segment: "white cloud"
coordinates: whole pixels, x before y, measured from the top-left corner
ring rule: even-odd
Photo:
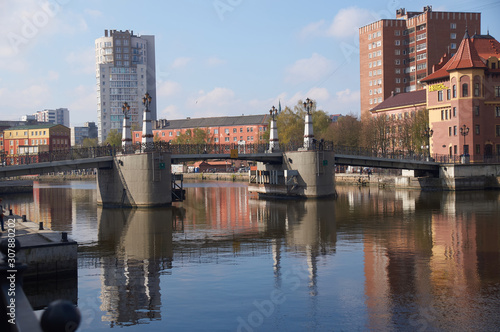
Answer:
[[[324,20],[319,20],[321,21],[311,23],[302,29],[299,34],[299,38],[302,39],[306,39],[310,37],[322,36],[325,35],[326,25]]]
[[[194,109],[195,113],[192,117],[197,117],[218,116],[238,114],[242,106],[240,101],[236,99],[234,91],[228,88],[217,87],[208,92],[201,90],[196,95],[189,98],[186,103],[186,108]]]
[[[48,80],[52,81],[54,80],[58,80],[59,78],[59,73],[55,71],[50,70],[47,75],[48,76],[46,76]]]
[[[70,65],[74,73],[88,74],[95,74],[95,51],[93,47],[86,47],[88,48],[78,50],[78,51],[71,52],[65,57],[65,61]]]
[[[157,91],[158,98],[159,97],[166,97],[178,95],[182,90],[181,86],[179,83],[172,81],[165,81],[158,84]]]
[[[158,117],[160,119],[179,119],[179,112],[177,106],[173,105],[169,105],[159,112]]]
[[[94,18],[98,18],[102,16],[103,15],[101,11],[93,9],[85,9],[84,12],[89,16]]]
[[[373,13],[366,9],[355,7],[348,7],[340,10],[334,18],[327,32],[328,35],[338,38],[351,38],[355,35],[357,35],[360,27],[374,21],[375,16]]]
[[[286,69],[285,81],[289,83],[295,84],[299,84],[305,82],[314,82],[318,81],[322,78],[329,74],[333,70],[333,65],[332,61],[328,59],[321,55],[314,53],[310,58],[297,60],[294,64]]]
[[[207,60],[207,65],[211,67],[213,67],[225,64],[226,62],[226,61],[217,57],[212,57],[208,59]]]
[[[172,68],[177,69],[182,68],[189,64],[189,63],[192,59],[188,57],[179,57],[175,59],[171,66]]]

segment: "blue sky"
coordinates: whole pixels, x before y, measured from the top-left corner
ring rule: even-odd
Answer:
[[[23,115],[47,108],[66,107],[70,109],[71,125],[81,125],[86,121],[97,121],[96,107],[94,41],[104,35],[104,29],[131,30],[140,35],[155,35],[156,53],[158,118],[177,119],[192,117],[261,114],[265,113],[280,100],[283,107],[295,105],[298,100],[308,97],[316,100],[319,108],[330,114],[359,114],[359,76],[358,27],[383,18],[395,18],[396,8],[405,8],[409,11],[420,11],[426,5],[432,5],[434,11],[477,11],[482,13],[482,33],[488,28],[493,37],[500,38],[500,2],[491,0],[430,2],[401,0],[342,2],[327,0],[298,1],[272,0],[181,0],[175,1],[81,0],[0,0],[0,120],[18,120]]]

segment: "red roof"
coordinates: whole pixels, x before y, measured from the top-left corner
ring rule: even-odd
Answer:
[[[472,68],[482,68],[487,69],[486,60],[491,56],[500,57],[500,43],[491,36],[490,35],[469,37],[467,31],[455,55],[440,69],[434,72],[420,81],[425,82],[449,77],[449,72],[453,70]]]

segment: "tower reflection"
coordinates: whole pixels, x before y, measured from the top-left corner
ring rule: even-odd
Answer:
[[[111,322],[111,325],[133,325],[142,320],[160,320],[161,316],[160,272],[171,268],[173,254],[172,237],[172,208],[156,209],[106,209],[98,208],[98,216],[99,242],[109,249],[109,254],[102,257],[101,296],[101,310],[107,313],[101,320]]]

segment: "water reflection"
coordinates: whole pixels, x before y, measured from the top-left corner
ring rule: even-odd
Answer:
[[[36,199],[20,195],[7,198],[20,210],[41,214],[61,231],[68,231],[82,243],[79,252],[79,267],[87,269],[79,284],[80,301],[85,297],[93,276],[98,274],[97,284],[100,310],[99,321],[115,327],[149,323],[152,330],[177,329],[188,326],[192,329],[234,330],[235,317],[247,318],[255,309],[252,303],[269,298],[269,288],[286,291],[287,302],[280,306],[255,329],[378,330],[493,330],[500,324],[500,192],[427,192],[369,188],[338,187],[338,200],[266,201],[250,199],[245,185],[230,183],[204,183],[188,185],[186,201],[171,208],[156,210],[112,210],[96,208],[94,189],[78,190],[72,187],[41,188]],[[286,278],[286,273],[298,266],[305,266],[296,289]],[[203,317],[198,324],[190,317]],[[205,306],[217,300],[221,305]]]
[[[172,209],[106,209],[98,208],[98,239],[101,245],[110,249],[106,256],[101,258],[102,273],[101,278],[101,310],[106,313],[101,320],[111,322],[111,326],[136,324],[142,320],[161,320],[160,272],[171,268],[173,255],[172,236]]]

